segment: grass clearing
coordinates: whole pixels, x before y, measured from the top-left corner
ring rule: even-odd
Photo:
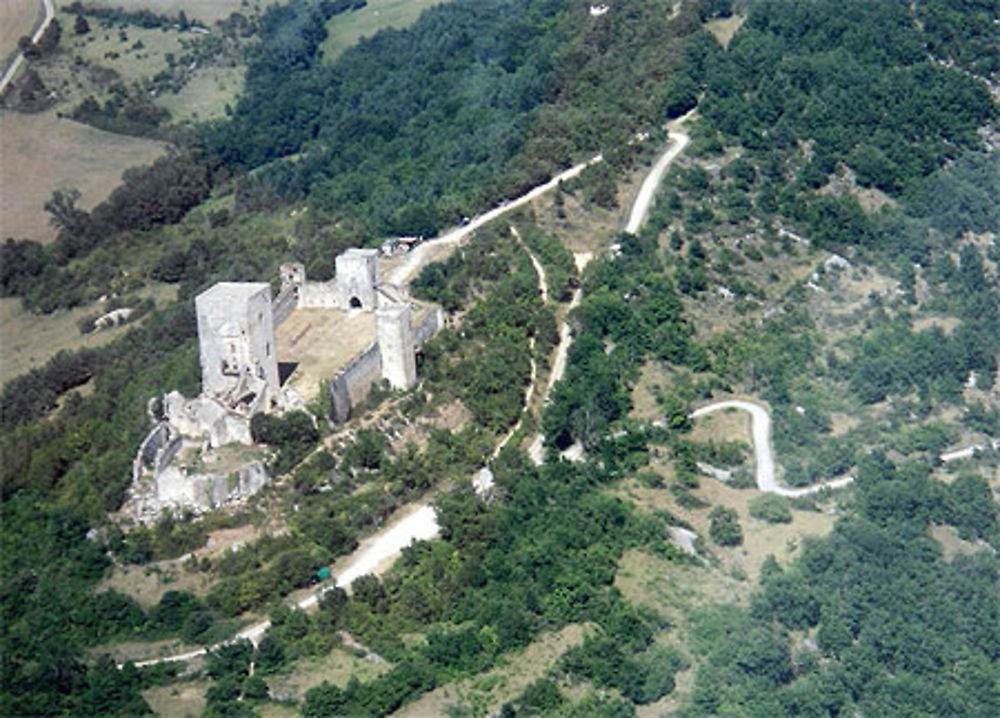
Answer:
[[[175,18],[180,11],[184,11],[190,21],[196,20],[210,25],[220,20],[228,18],[234,11],[247,15],[254,11],[259,12],[274,2],[262,2],[258,0],[252,0],[248,3],[243,0],[86,0],[86,6],[96,8],[121,8],[129,12],[147,10],[156,14]]]
[[[932,524],[930,528],[930,535],[941,544],[944,559],[950,563],[958,555],[968,556],[989,549],[989,545],[982,541],[972,542],[961,539],[953,526]]]
[[[661,417],[663,412],[656,399],[656,387],[664,388],[669,386],[672,373],[661,361],[651,361],[643,365],[640,371],[640,376],[633,389],[632,394],[633,407],[630,413],[630,417],[640,420],[655,420]]]
[[[726,49],[728,45],[745,20],[746,16],[734,15],[730,17],[708,21],[704,24],[704,28],[715,37],[718,42]]]
[[[652,609],[674,623],[680,623],[690,610],[721,603],[745,604],[749,592],[747,584],[706,566],[683,565],[637,550],[627,550],[620,559],[614,585],[632,604]]]
[[[256,713],[262,718],[298,718],[302,715],[300,711],[297,707],[274,702],[270,702],[256,707],[255,708]]]
[[[671,624],[672,628],[658,635],[657,640],[674,646],[690,659],[694,653],[688,646],[688,617],[695,611],[712,605],[731,604],[746,606],[751,586],[728,575],[716,568],[704,566],[680,565],[638,550],[629,550],[624,553],[619,562],[614,585],[634,605],[650,609],[662,616]],[[676,686],[673,692],[656,703],[636,708],[638,718],[652,718],[672,714],[683,705],[693,689],[696,667],[692,660],[691,667],[675,674]]]
[[[82,194],[76,206],[89,210],[102,201],[120,184],[122,174],[127,168],[151,163],[165,152],[165,145],[161,142],[109,133],[73,121],[57,118],[54,111],[31,115],[9,112],[0,113],[0,155],[5,170],[0,174],[0,240],[11,237],[32,239],[45,243],[55,239],[56,231],[48,224],[49,216],[42,207],[56,189],[77,188]]]
[[[571,193],[567,191],[561,192],[563,204],[561,212],[555,201],[559,190],[548,192],[532,201],[530,205],[537,225],[543,232],[557,236],[564,246],[574,253],[599,252],[607,248],[610,239],[624,224],[624,211],[620,208],[629,206],[631,193],[639,191],[630,183],[619,183],[619,209],[606,209],[585,203],[582,199],[582,192]]]
[[[146,77],[152,77],[166,67],[164,58],[166,53],[181,55],[184,51],[181,41],[195,36],[172,29],[144,28],[135,25],[104,27],[97,20],[91,20],[92,31],[82,36],[65,33],[60,47],[75,57],[81,57],[86,62],[114,70],[126,85]],[[72,23],[72,17],[62,13],[59,18],[63,24]],[[133,48],[141,43],[141,50]]]
[[[209,120],[224,118],[226,105],[234,106],[244,86],[245,68],[227,68],[209,67],[194,75],[190,81],[177,93],[166,93],[159,96],[156,101],[157,105],[168,110],[175,121],[192,120]]]
[[[204,713],[207,703],[205,696],[205,692],[211,683],[207,681],[196,681],[187,683],[175,684],[147,689],[141,693],[156,716],[163,718],[187,718],[191,716],[199,716]]]
[[[0,358],[0,384],[43,364],[60,351],[103,346],[128,331],[134,322],[84,335],[80,333],[76,322],[101,310],[101,303],[97,302],[69,310],[58,311],[48,315],[36,315],[22,309],[20,297],[0,298],[0,344],[2,351]],[[176,300],[177,285],[155,284],[141,290],[134,295],[138,298],[152,297],[158,307]]]
[[[479,675],[440,687],[424,695],[418,700],[402,708],[394,714],[399,718],[422,718],[426,716],[441,716],[449,714],[449,709],[462,708],[468,709],[463,715],[494,715],[504,703],[516,697],[533,681],[545,675],[567,649],[580,644],[590,628],[585,624],[571,624],[555,632],[544,634],[520,652],[504,656],[496,667]]]
[[[323,657],[298,660],[290,674],[270,677],[267,680],[272,696],[279,700],[303,700],[307,690],[326,681],[343,688],[352,676],[363,682],[368,682],[389,670],[393,665],[383,662],[379,663],[356,656],[347,650],[336,647]]]
[[[100,583],[95,590],[99,592],[111,589],[132,597],[146,610],[158,603],[164,594],[169,591],[185,591],[204,597],[212,585],[212,579],[210,574],[189,571],[183,568],[178,561],[165,561],[149,566],[133,566],[115,567],[111,575]]]
[[[338,14],[329,20],[326,25],[328,35],[321,46],[325,61],[331,61],[364,38],[373,36],[380,30],[388,28],[402,29],[414,23],[424,10],[449,0],[369,0],[366,7],[356,11]]]
[[[748,412],[738,409],[724,409],[700,417],[694,420],[689,439],[698,442],[706,442],[713,441],[717,443],[731,441],[744,443],[748,446],[753,446],[751,431],[751,419]]]
[[[170,559],[143,566],[133,565],[115,566],[110,575],[95,588],[95,593],[111,589],[134,598],[145,610],[157,604],[167,591],[188,591],[200,596],[206,596],[213,582],[212,574],[191,571],[184,568],[182,559]],[[259,537],[260,531],[251,524],[238,527],[217,530],[210,533],[205,545],[191,553],[197,558],[215,558],[224,552],[249,543]]]
[[[791,524],[771,524],[750,516],[748,503],[751,499],[760,495],[759,491],[751,489],[734,489],[715,479],[701,477],[699,488],[691,492],[711,505],[703,508],[688,509],[679,505],[674,494],[668,489],[656,489],[644,487],[634,480],[625,482],[616,493],[635,502],[639,507],[649,511],[663,509],[688,522],[707,543],[723,571],[735,575],[745,576],[752,584],[756,583],[764,559],[771,553],[783,565],[787,565],[798,553],[804,536],[825,536],[832,528],[837,516],[818,512],[793,510]],[[743,545],[734,547],[721,547],[711,543],[708,537],[710,522],[708,514],[715,505],[731,508],[737,512],[744,537]],[[661,465],[653,465],[661,473],[666,474]]]

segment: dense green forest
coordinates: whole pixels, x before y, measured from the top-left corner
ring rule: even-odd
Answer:
[[[983,78],[997,78],[996,3],[967,0],[736,3],[748,18],[726,50],[700,26],[711,14],[733,10],[729,2],[699,3],[623,2],[598,21],[583,2],[457,1],[434,8],[409,30],[381,32],[329,64],[318,55],[325,20],[343,4],[298,0],[266,11],[244,94],[230,119],[205,128],[183,150],[125,177],[126,183],[90,213],[77,209],[73,192],[57,193],[49,204],[61,236],[50,248],[11,239],[0,248],[0,289],[39,312],[82,303],[116,286],[120,256],[140,277],[181,283],[180,300],[104,348],[66,353],[6,385],[1,396],[0,711],[10,715],[129,715],[149,712],[139,690],[175,680],[174,669],[119,670],[91,649],[118,641],[175,638],[205,646],[232,634],[244,610],[268,613],[274,624],[258,647],[239,642],[214,653],[206,663],[208,715],[251,715],[267,698],[267,679],[307,657],[327,655],[344,629],[394,664],[377,679],[313,687],[299,706],[304,715],[384,715],[439,685],[480,674],[550,630],[586,622],[590,635],[503,709],[504,715],[625,716],[674,692],[676,673],[695,666],[686,715],[1000,715],[1000,565],[994,551],[947,558],[928,528],[952,525],[962,538],[1000,548],[996,503],[987,480],[968,469],[946,485],[932,475],[937,454],[956,434],[936,413],[945,404],[962,407],[956,425],[1000,435],[1000,411],[963,404],[962,385],[973,371],[988,391],[1000,356],[1000,303],[993,251],[965,242],[964,233],[1000,231],[1000,164],[978,130],[998,115]],[[629,137],[699,105],[690,153],[707,164],[740,152],[715,175],[696,163],[677,170],[641,234],[606,237],[621,248],[577,277],[569,252],[524,214],[513,219],[546,269],[556,302],[583,286],[567,371],[539,420],[551,451],[539,468],[511,444],[494,464],[495,500],[481,502],[465,481],[519,416],[531,344],[543,370],[556,340],[556,305],[541,302],[531,261],[504,226],[487,227],[470,246],[420,274],[413,291],[463,318],[423,349],[419,393],[374,397],[405,418],[459,400],[472,417],[461,432],[435,431],[425,445],[392,452],[378,430],[362,431],[333,450],[315,450],[320,436],[303,415],[256,422],[255,437],[274,448],[272,467],[289,475],[283,492],[269,497],[288,520],[288,534],[260,539],[214,562],[190,567],[215,582],[205,597],[172,590],[146,611],[124,594],[94,588],[112,567],[178,556],[202,544],[210,529],[249,522],[260,514],[175,517],[125,535],[106,518],[124,499],[149,397],[174,389],[196,394],[198,374],[191,296],[215,280],[270,280],[278,261],[305,260],[311,276],[330,276],[337,251],[391,233],[430,234],[541,181],[575,160],[603,149],[609,169],[568,191],[595,200],[644,155]],[[659,454],[675,462],[677,496],[697,502],[695,460],[726,453],[687,439],[689,403],[731,386],[747,387],[770,402],[788,483],[808,483],[855,469],[857,480],[830,535],[809,541],[788,567],[768,560],[748,608],[708,607],[691,616],[689,652],[674,647],[678,628],[657,612],[632,605],[613,584],[622,554],[637,549],[677,565],[695,564],[664,539],[677,517],[636,507],[615,491]],[[774,320],[742,325],[702,343],[689,308],[725,280],[748,313],[777,290],[739,277],[740,268],[792,253],[778,226],[898,277],[904,298],[871,314],[862,330],[834,344],[823,336],[800,284],[787,289]],[[279,601],[406,502],[436,488],[442,539],[412,545],[386,578],[363,577],[351,593],[330,591],[314,614],[290,610]],[[630,421],[634,385],[647,361],[703,377],[659,393],[668,429]],[[830,386],[853,408],[890,402],[898,409],[873,432],[830,436]],[[713,240],[748,228],[753,217],[772,231],[762,247],[724,253]],[[913,327],[918,283],[932,308],[961,320],[954,332]],[[877,213],[863,209],[853,194],[828,191],[832,179],[846,177],[893,200]],[[719,547],[743,540],[735,517],[714,506],[712,539]],[[556,451],[579,441],[588,454],[586,463],[559,462]],[[754,510],[780,523],[790,509],[761,503]],[[288,222],[290,207],[309,211]]]
[[[369,242],[390,234],[430,235],[548,178],[580,158],[602,150],[619,170],[635,161],[639,148],[626,144],[632,130],[654,123],[677,92],[669,85],[670,69],[681,60],[683,39],[698,26],[694,7],[671,19],[655,4],[631,3],[599,24],[589,17],[584,6],[559,0],[543,3],[508,0],[441,4],[406,31],[385,30],[326,64],[316,54],[325,32],[322,21],[340,4],[299,0],[269,9],[261,19],[260,40],[249,59],[246,90],[230,119],[207,128],[184,144],[184,150],[129,175],[125,184],[89,214],[76,207],[73,194],[57,193],[48,208],[61,234],[51,249],[23,240],[6,242],[1,250],[0,293],[21,298],[30,310],[40,312],[78,305],[120,288],[120,277],[108,276],[109,257],[126,253],[135,275],[202,286],[211,279],[248,279],[289,256],[304,262],[311,277],[330,277],[337,248]],[[277,210],[308,207],[295,222],[277,222]],[[192,213],[190,209],[210,195],[217,200]]]

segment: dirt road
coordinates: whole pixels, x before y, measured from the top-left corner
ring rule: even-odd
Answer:
[[[526,204],[537,197],[557,187],[558,183],[577,177],[587,166],[603,161],[602,155],[598,155],[588,161],[576,165],[554,177],[549,181],[538,186],[521,196],[472,219],[468,223],[434,239],[424,242],[406,255],[406,261],[390,275],[388,283],[399,286],[409,283],[425,265],[440,258],[444,251],[454,246],[475,230],[513,210]]]
[[[814,486],[794,489],[784,487],[778,484],[776,476],[775,463],[771,443],[771,418],[767,409],[757,403],[741,400],[720,400],[698,409],[691,414],[691,418],[697,418],[713,412],[732,408],[748,412],[751,418],[751,432],[756,460],[755,480],[759,490],[788,497],[799,497],[817,493],[826,488],[840,488],[853,482],[854,476],[848,476]]]
[[[672,144],[659,158],[644,181],[633,205],[625,231],[631,234],[636,234],[647,216],[649,208],[665,173],[670,164],[676,159],[690,141],[690,137],[683,132],[670,130],[669,135]]]

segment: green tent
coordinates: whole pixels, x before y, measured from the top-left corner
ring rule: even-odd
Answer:
[[[327,567],[323,567],[317,570],[317,578],[321,581],[325,581],[331,579],[331,570]]]

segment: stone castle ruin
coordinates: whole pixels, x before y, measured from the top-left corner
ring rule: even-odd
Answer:
[[[409,389],[416,383],[415,350],[442,327],[441,308],[410,300],[404,288],[378,283],[378,250],[350,249],[336,258],[336,277],[328,282],[309,281],[302,264],[291,263],[280,266],[281,289],[273,300],[269,283],[220,282],[195,298],[202,383],[200,396],[190,399],[175,391],[150,402],[149,414],[154,426],[141,445],[134,460],[132,493],[128,506],[134,519],[147,523],[159,517],[166,508],[199,512],[239,501],[259,491],[269,480],[263,464],[264,450],[253,446],[249,420],[259,412],[280,413],[305,407],[305,402],[319,398],[333,422],[342,423],[376,383],[384,380],[395,389]]]

